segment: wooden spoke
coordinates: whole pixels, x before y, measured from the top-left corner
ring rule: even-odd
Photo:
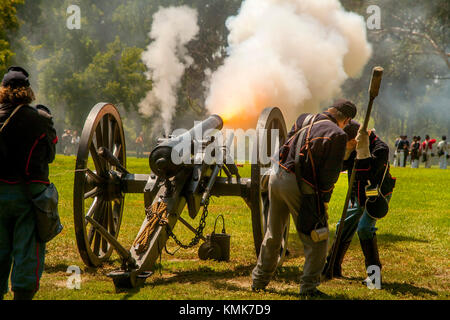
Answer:
[[[101,174],[105,172],[106,171],[105,168],[104,160],[100,157],[94,144],[91,144],[89,148],[97,173],[98,172]]]
[[[97,196],[92,203],[86,215],[86,216],[93,217],[94,212],[98,209],[99,200]]]
[[[91,170],[90,169],[86,169],[86,174],[93,180],[94,180],[96,184],[100,184],[105,182],[104,179],[99,176]]]
[[[86,199],[98,196],[99,195],[102,193],[102,189],[98,187],[94,187],[93,189],[84,194],[84,198]]]

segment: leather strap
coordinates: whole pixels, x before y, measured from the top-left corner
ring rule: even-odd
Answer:
[[[6,126],[10,121],[15,114],[20,110],[20,108],[24,106],[24,104],[20,105],[14,109],[14,110],[8,118],[4,123],[0,129],[0,134],[3,131]]]

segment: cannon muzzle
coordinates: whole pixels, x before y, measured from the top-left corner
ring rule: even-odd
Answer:
[[[151,171],[158,176],[165,179],[175,176],[176,174],[182,167],[186,165],[186,160],[190,160],[195,151],[195,144],[207,144],[213,142],[212,136],[213,130],[221,130],[223,127],[223,121],[221,117],[217,115],[213,115],[194,126],[192,129],[178,136],[165,139],[160,139],[160,143],[150,152],[149,163]],[[189,150],[189,152],[184,151]]]

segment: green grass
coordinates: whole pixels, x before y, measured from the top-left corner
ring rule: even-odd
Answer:
[[[72,299],[90,300],[103,299],[217,299],[222,300],[245,299],[298,299],[299,280],[304,262],[303,248],[292,222],[289,238],[289,247],[291,254],[270,284],[266,293],[253,293],[250,288],[251,282],[250,273],[256,262],[253,243],[250,211],[241,198],[233,197],[213,198],[207,220],[206,234],[212,232],[215,217],[221,213],[225,215],[227,232],[231,234],[231,262],[200,261],[197,255],[198,246],[189,250],[180,250],[173,256],[163,253],[161,258],[162,270],[149,278],[140,290],[116,293],[112,282],[105,274],[120,267],[120,262],[115,252],[109,262],[97,269],[86,267],[79,256],[74,235],[72,202],[73,180],[75,157],[58,156],[51,167],[51,179],[60,191],[60,214],[65,227],[62,234],[48,244],[44,275],[41,280],[41,288],[35,299],[49,300]],[[397,185],[391,201],[389,215],[377,223],[380,254],[383,265],[383,290],[370,290],[360,283],[364,276],[364,262],[357,235],[353,240],[343,265],[344,279],[336,279],[321,284],[320,289],[335,299],[450,299],[450,278],[449,251],[450,229],[450,170],[428,169],[392,168],[392,174],[397,177]],[[118,240],[126,247],[130,247],[144,218],[144,204],[142,195],[127,195],[123,221]],[[330,225],[332,234],[341,213],[347,186],[347,174],[342,174],[336,186],[330,206]],[[71,265],[80,266],[82,281],[80,290],[69,290],[66,285],[68,277],[66,270]],[[128,158],[128,169],[134,173],[148,173],[148,163],[146,159]],[[183,242],[188,243],[193,234],[178,223],[174,231]],[[249,167],[241,168],[242,176],[250,176]],[[177,248],[171,239],[168,243],[169,252]],[[198,217],[191,223],[198,226]],[[12,299],[10,292],[5,298]],[[191,220],[185,213],[186,220]]]

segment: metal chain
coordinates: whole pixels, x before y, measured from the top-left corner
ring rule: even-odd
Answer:
[[[188,245],[183,244],[176,236],[173,232],[168,224],[166,226],[166,230],[168,234],[175,242],[178,246],[184,249],[188,249],[193,247],[198,244],[202,236],[204,228],[205,228],[206,224],[206,219],[208,215],[208,211],[209,199],[208,199],[205,204],[203,210],[202,216],[201,216],[199,225],[197,229],[194,237],[190,242]]]

